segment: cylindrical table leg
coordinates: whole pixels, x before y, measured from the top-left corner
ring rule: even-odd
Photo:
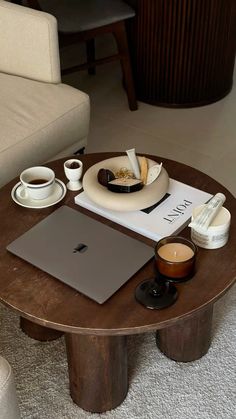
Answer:
[[[187,318],[179,321],[173,326],[157,331],[157,345],[162,352],[168,357],[174,360],[182,362],[187,362],[197,360],[207,353],[211,342],[211,330],[213,309],[213,304]]]
[[[71,396],[75,403],[85,410],[92,412],[103,412],[114,408],[122,403],[127,393],[128,386],[127,365],[127,345],[125,336],[105,336],[66,334],[66,342]]]
[[[42,341],[49,341],[54,340],[62,336],[63,332],[48,328],[37,324],[32,322],[27,319],[20,317],[20,326],[23,332],[25,333],[30,337],[37,340]]]

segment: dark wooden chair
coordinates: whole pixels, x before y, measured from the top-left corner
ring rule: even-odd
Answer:
[[[135,16],[135,11],[127,4],[121,0],[27,0],[27,6],[47,12],[53,15],[57,18],[59,35],[59,42],[61,47],[74,43],[81,42],[86,42],[87,62],[83,64],[78,65],[62,70],[62,75],[81,70],[88,69],[88,74],[95,74],[95,66],[116,60],[120,60],[123,76],[123,81],[127,94],[129,106],[130,110],[137,110],[137,104],[131,65],[125,25],[125,21]],[[117,54],[99,59],[95,59],[95,37],[106,33],[110,33],[114,36],[117,46]]]

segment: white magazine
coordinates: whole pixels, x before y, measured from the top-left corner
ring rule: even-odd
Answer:
[[[167,192],[169,195],[147,214],[142,210],[128,212],[114,211],[107,209],[93,202],[86,196],[85,192],[78,194],[75,198],[75,203],[117,223],[138,233],[155,241],[157,241],[163,237],[179,233],[189,222],[194,208],[199,205],[206,203],[212,196],[212,195],[203,191],[190,186],[170,178],[169,187]]]

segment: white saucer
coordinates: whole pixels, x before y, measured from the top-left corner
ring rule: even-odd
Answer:
[[[28,198],[26,198],[22,199],[19,194],[19,192],[22,187],[21,182],[18,182],[13,188],[11,192],[11,196],[14,201],[19,205],[28,208],[36,209],[49,207],[61,201],[64,197],[66,193],[66,187],[64,183],[60,180],[56,178],[53,192],[48,198],[40,200],[35,200]]]

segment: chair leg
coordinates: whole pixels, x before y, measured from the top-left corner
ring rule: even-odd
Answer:
[[[136,110],[138,109],[136,97],[134,84],[131,65],[127,37],[125,25],[125,21],[123,21],[118,23],[118,24],[114,26],[113,34],[116,40],[118,51],[120,55],[120,59],[122,68],[123,76],[125,87],[127,94],[129,106],[130,110]]]
[[[75,155],[80,154],[84,154],[85,150],[85,147],[83,147],[73,153]]]
[[[87,59],[87,63],[89,64],[95,61],[95,41],[94,39],[90,39],[86,41],[86,47]],[[96,69],[95,65],[92,65],[88,67],[88,74],[92,75],[96,74]]]

